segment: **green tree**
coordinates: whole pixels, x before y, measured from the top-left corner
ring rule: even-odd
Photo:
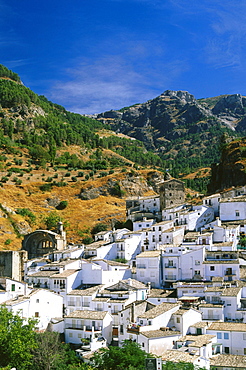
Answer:
[[[33,352],[33,369],[38,370],[58,370],[67,369],[69,364],[76,365],[80,362],[76,356],[74,351],[70,350],[69,345],[61,342],[60,338],[60,334],[56,332],[45,332],[36,334],[36,341],[37,345]]]
[[[0,367],[4,367],[8,366],[15,367],[19,370],[28,369],[31,365],[33,356],[32,349],[36,347],[35,334],[34,330],[36,322],[37,321],[33,320],[24,321],[20,316],[8,311],[6,307],[0,305]]]
[[[93,235],[98,233],[102,231],[106,231],[108,227],[106,226],[108,225],[101,223],[96,224],[92,229],[91,232],[92,236]]]
[[[61,221],[61,217],[59,215],[56,211],[52,211],[54,212],[50,212],[48,216],[44,218],[44,221],[46,226],[48,230],[56,229],[57,227],[58,222]]]
[[[92,363],[95,368],[99,370],[143,370],[145,367],[145,359],[152,356],[141,349],[139,345],[135,342],[125,340],[122,347],[111,346],[107,349],[103,348],[92,357]]]

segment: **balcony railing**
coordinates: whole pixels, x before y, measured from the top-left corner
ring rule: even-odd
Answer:
[[[76,306],[76,303],[73,301],[68,301],[68,306]]]
[[[84,302],[80,305],[83,307],[90,307],[90,303],[88,302]]]
[[[176,277],[176,275],[171,275],[173,276],[169,275],[165,275],[165,280],[177,280]]]
[[[165,268],[176,268],[177,267],[176,264],[165,264]]]

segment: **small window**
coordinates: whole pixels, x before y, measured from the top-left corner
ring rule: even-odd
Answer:
[[[39,317],[39,312],[35,312],[35,317]]]
[[[215,266],[210,266],[210,271],[214,271],[215,270]]]
[[[146,346],[144,345],[146,344],[142,343],[142,347]]]
[[[39,303],[39,299],[36,299],[36,303]]]
[[[217,339],[222,339],[222,333],[218,332],[217,335]]]
[[[11,287],[11,291],[15,291],[15,284],[12,284]]]
[[[224,333],[224,339],[227,340],[229,339],[229,333]]]
[[[70,339],[71,338],[73,337],[73,333],[70,332],[69,335]]]
[[[180,317],[177,317],[176,320],[177,323],[180,323]]]

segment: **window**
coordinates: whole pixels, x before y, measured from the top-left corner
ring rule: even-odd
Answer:
[[[70,332],[69,335],[70,338],[73,337],[73,333]]]
[[[140,320],[140,324],[143,325],[143,320]]]
[[[246,333],[243,333],[243,340],[246,340]]]
[[[200,275],[200,270],[195,270],[195,275]]]
[[[142,343],[142,347],[146,346],[144,345],[146,344]]]
[[[229,339],[229,333],[224,333],[224,339],[227,340]]]
[[[12,284],[11,287],[11,291],[15,291],[15,284]]]
[[[224,347],[224,352],[227,354],[231,353],[229,351],[229,347]]]
[[[124,334],[123,327],[123,325],[120,325],[120,334]]]
[[[81,338],[82,337],[81,333],[78,333],[78,338]]]
[[[240,216],[240,214],[239,210],[236,210],[235,212],[235,216],[238,217]]]
[[[244,355],[246,355],[246,348],[244,348]]]
[[[215,270],[215,266],[210,266],[210,271],[214,271]]]
[[[36,299],[36,303],[39,303],[39,299]]]
[[[152,323],[149,319],[148,324],[148,325],[152,325]]]
[[[197,330],[196,334],[198,335],[202,335],[202,329],[201,328],[197,328]]]
[[[222,333],[218,332],[217,335],[217,339],[222,339]]]
[[[177,317],[176,320],[177,323],[180,323],[180,317]]]
[[[35,312],[35,317],[39,317],[39,312]]]

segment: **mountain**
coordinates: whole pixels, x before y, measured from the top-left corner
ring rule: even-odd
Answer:
[[[222,134],[227,132],[231,136],[238,136],[245,135],[246,129],[246,98],[239,94],[218,96],[219,97],[196,100],[194,96],[185,91],[172,91],[168,90],[159,96],[142,104],[137,104],[133,106],[124,108],[118,111],[111,110],[97,115],[95,118],[105,124],[109,124],[114,131],[131,136],[143,142],[147,149],[157,153],[162,159],[167,161],[167,165],[174,170],[173,174],[177,176],[179,172],[188,171],[192,168],[198,168],[202,166],[209,166],[214,162],[219,161],[219,141]]]
[[[93,119],[66,111],[63,107],[49,101],[43,96],[39,96],[23,85],[19,76],[0,64],[0,243],[1,249],[20,249],[22,236],[38,228],[53,228],[58,220],[63,220],[66,226],[68,240],[75,243],[90,237],[92,227],[101,222],[109,227],[125,220],[125,197],[155,194],[156,184],[163,179],[163,173],[158,171],[161,160],[157,155],[148,152],[142,143],[126,136],[117,134],[107,126]],[[122,148],[122,154],[117,153],[118,148]],[[154,171],[149,165],[158,166]]]
[[[173,176],[183,178],[187,186],[204,193],[210,178],[210,165],[214,162],[219,162],[219,145],[223,142],[222,138],[228,136],[228,140],[245,135],[246,126],[245,107],[245,98],[240,95],[226,95],[218,97],[196,100],[193,95],[182,91],[167,91],[158,97],[145,103],[123,108],[118,111],[105,112],[92,118],[69,112],[63,107],[49,101],[43,96],[39,96],[23,85],[19,76],[0,64],[0,244],[2,248],[20,249],[22,236],[38,228],[52,228],[58,220],[64,220],[69,241],[78,242],[92,236],[90,230],[100,222],[110,227],[125,221],[125,197],[152,195],[158,193],[158,184],[166,174],[166,169]]]

